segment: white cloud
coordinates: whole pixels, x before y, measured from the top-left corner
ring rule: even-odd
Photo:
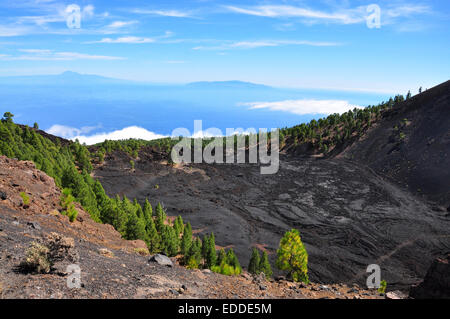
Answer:
[[[56,124],[51,127],[47,130],[46,129],[47,133],[58,136],[63,138],[70,139],[77,135],[86,134],[100,127],[100,126],[87,127],[83,127],[80,129],[75,128]]]
[[[121,37],[113,39],[114,38],[102,38],[101,40],[95,41],[85,42],[85,44],[102,43],[109,43],[116,44],[114,43],[129,44],[134,44],[153,43],[159,40],[164,39],[170,38],[174,33],[170,31],[166,31],[163,35],[157,36],[150,38],[146,37],[128,36]]]
[[[67,18],[73,11],[67,10],[68,6],[63,6],[60,4],[50,8],[51,14],[44,15],[26,16],[21,16],[16,18],[16,22],[20,24],[29,23],[34,24],[38,26],[45,26],[46,28],[47,24],[54,23],[66,22]],[[82,20],[86,20],[90,19],[95,16],[94,12],[95,8],[91,5],[88,5],[81,8],[81,16]]]
[[[153,15],[170,17],[183,18],[187,17],[191,17],[191,12],[186,11],[172,10],[150,10],[136,9],[132,11],[133,13],[142,14]]]
[[[13,56],[0,57],[0,59],[5,60],[15,60],[42,61],[60,61],[83,60],[121,60],[125,58],[112,56],[93,55],[75,52],[55,52],[51,50],[37,49],[21,49],[18,51],[25,53],[21,55]]]
[[[0,26],[0,37],[9,37],[20,36],[26,34],[30,32],[30,30],[28,27],[20,26]]]
[[[363,108],[360,106],[351,104],[347,101],[341,100],[289,100],[273,102],[259,102],[239,103],[239,105],[248,106],[252,109],[268,109],[274,111],[282,111],[291,113],[299,115],[314,114],[324,114],[343,113],[351,109],[358,108]]]
[[[51,54],[52,51],[47,49],[19,49],[20,52],[28,53],[41,54]]]
[[[137,21],[115,21],[113,22],[106,27],[108,28],[112,28],[116,29],[117,28],[121,28],[132,25],[138,23]]]
[[[115,39],[111,38],[104,38],[98,41],[88,42],[85,43],[109,43],[136,44],[151,43],[155,42],[155,39],[151,38],[140,37],[132,36],[127,36],[125,37],[120,37]]]
[[[360,6],[353,8],[344,8],[328,12],[295,6],[287,5],[260,5],[258,6],[241,7],[235,6],[224,6],[228,11],[236,13],[271,18],[300,18],[303,23],[308,24],[323,23],[352,24],[365,23],[367,15],[367,6]],[[390,5],[381,9],[382,19],[382,24],[393,24],[399,18],[407,18],[416,15],[433,13],[429,6],[408,4],[409,5]]]
[[[401,17],[410,16],[416,14],[432,13],[429,7],[428,6],[420,5],[403,5],[405,6],[394,7],[390,9],[387,10],[387,15],[390,17]]]
[[[243,14],[265,17],[277,18],[281,18],[285,17],[313,19],[346,24],[358,23],[364,21],[364,16],[362,16],[363,10],[359,9],[340,11],[342,12],[335,12],[329,13],[321,11],[286,5],[264,5],[260,6],[255,6],[246,8],[233,6],[226,6],[226,8],[232,12]]]
[[[84,7],[82,11],[82,17],[85,18],[89,18],[94,16],[94,11],[95,9],[93,5],[88,5]]]
[[[88,136],[86,134],[99,127],[87,127],[79,129],[60,125],[53,125],[47,132],[50,134],[56,135],[64,138],[74,140],[78,139],[80,143],[85,143],[89,145],[100,143],[106,140],[123,140],[132,138],[135,139],[151,140],[163,138],[168,136],[161,135],[147,130],[141,127],[135,126],[127,127],[123,129],[110,132],[97,133],[93,135]]]
[[[249,49],[265,47],[273,47],[291,45],[295,45],[316,46],[320,47],[331,46],[337,46],[341,44],[333,42],[321,42],[298,40],[261,40],[259,41],[241,41],[237,42],[227,43],[217,46],[199,46],[192,48],[195,50],[221,50],[244,49]]]

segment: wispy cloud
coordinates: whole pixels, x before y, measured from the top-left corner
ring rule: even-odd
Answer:
[[[63,6],[60,4],[55,4],[51,13],[43,15],[27,16],[21,16],[16,18],[16,24],[25,24],[29,23],[34,24],[38,26],[46,26],[47,24],[60,22],[65,23],[68,17],[71,12],[67,11],[65,6]],[[87,5],[82,7],[80,12],[82,20],[89,20],[95,16],[95,7],[92,5]]]
[[[351,109],[357,108],[361,108],[361,106],[351,104],[347,101],[341,100],[308,100],[305,99],[301,100],[290,100],[271,102],[260,102],[238,103],[242,106],[247,106],[251,109],[268,109],[274,111],[280,111],[287,112],[299,115],[316,114],[324,114],[343,113]]]
[[[163,35],[158,36],[150,38],[150,37],[125,36],[124,37],[112,38],[102,38],[101,40],[95,41],[90,41],[84,43],[86,44],[102,43],[121,44],[138,44],[153,43],[161,39],[165,39],[171,37],[174,33],[170,31],[166,31]]]
[[[287,5],[260,5],[258,6],[250,6],[246,7],[236,6],[224,6],[228,11],[233,13],[257,16],[271,18],[300,18],[302,23],[309,24],[324,23],[347,24],[353,24],[364,23],[368,15],[367,10],[367,6],[360,6],[353,8],[349,8],[335,9],[331,11],[315,10],[310,8]],[[391,4],[381,8],[382,24],[392,24],[399,18],[407,18],[416,15],[433,13],[429,6],[417,4],[399,5]]]
[[[138,14],[152,15],[159,16],[170,17],[181,18],[185,18],[192,17],[192,12],[190,11],[170,10],[151,10],[139,9],[135,9],[131,12]]]
[[[125,37],[120,37],[115,39],[111,38],[104,38],[98,41],[85,42],[89,44],[92,43],[109,43],[136,44],[151,43],[155,42],[155,39],[151,38],[140,37],[132,36],[127,36]]]
[[[257,41],[242,41],[225,43],[218,46],[199,46],[192,48],[195,50],[220,50],[245,49],[251,49],[265,47],[273,47],[291,45],[317,46],[319,47],[334,46],[342,45],[340,43],[330,42],[320,42],[300,40],[261,40]]]
[[[430,7],[423,5],[413,5],[409,4],[411,5],[403,5],[395,7],[389,8],[386,11],[387,16],[392,18],[399,17],[406,17],[418,14],[431,13],[432,13],[432,11]]]
[[[30,33],[31,31],[31,29],[27,27],[22,26],[8,25],[0,26],[0,37],[12,37],[19,36]]]
[[[263,5],[243,8],[245,7],[229,6],[225,6],[229,11],[242,14],[274,18],[301,18],[314,19],[345,24],[358,23],[364,21],[364,16],[360,16],[363,12],[362,8],[351,10],[347,10],[340,12],[330,12],[332,13],[287,5]]]
[[[134,20],[132,21],[115,21],[108,25],[107,28],[112,28],[114,29],[121,28],[136,24],[139,22]]]
[[[18,51],[26,54],[14,55],[6,55],[0,56],[0,60],[18,60],[41,61],[59,61],[82,60],[121,60],[126,58],[113,56],[94,55],[82,53],[74,52],[56,52],[51,50],[39,49],[21,49]]]

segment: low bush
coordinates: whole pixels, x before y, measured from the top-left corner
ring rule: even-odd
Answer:
[[[49,258],[49,254],[50,252],[49,248],[43,245],[36,242],[33,242],[29,248],[26,252],[26,258],[21,262],[20,267],[24,270],[28,272],[45,273],[49,273],[51,269],[52,264]]]
[[[29,207],[30,203],[30,198],[25,192],[21,192],[20,195],[22,199],[23,203],[23,207],[25,208]]]

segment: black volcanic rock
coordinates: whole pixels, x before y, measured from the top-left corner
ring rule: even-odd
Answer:
[[[410,293],[410,297],[418,299],[450,299],[450,253],[446,257],[442,258],[438,258],[433,262],[426,275],[423,282],[418,285],[411,288]]]
[[[395,108],[385,112],[382,119],[359,141],[355,143],[343,153],[346,157],[368,166],[379,174],[388,178],[418,196],[423,196],[436,202],[440,205],[448,208],[450,204],[450,80],[407,100]],[[405,138],[400,141],[394,137],[396,128],[404,134]]]

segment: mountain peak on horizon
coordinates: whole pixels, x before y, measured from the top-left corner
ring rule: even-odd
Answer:
[[[201,81],[188,83],[187,86],[191,87],[202,88],[247,88],[245,89],[252,88],[270,88],[269,86],[261,84],[257,84],[255,83],[236,80],[230,80],[228,81]]]
[[[65,71],[59,74],[61,76],[75,76],[73,75],[79,76],[86,75],[84,74],[83,74],[76,72],[68,70],[66,71]]]

